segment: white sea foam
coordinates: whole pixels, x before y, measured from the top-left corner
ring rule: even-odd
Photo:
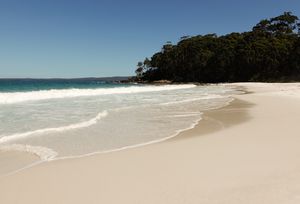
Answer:
[[[174,118],[189,117],[198,116],[202,114],[199,112],[195,112],[195,113],[181,114],[166,116],[166,117],[170,118]]]
[[[190,126],[180,129],[176,130],[173,134],[171,134],[168,136],[154,140],[151,140],[147,142],[135,144],[136,145],[130,145],[108,150],[101,151],[97,151],[85,154],[79,155],[67,156],[59,157],[55,158],[55,160],[72,159],[85,157],[94,155],[121,151],[129,149],[141,147],[161,142],[171,139],[177,136],[181,133],[188,130],[195,128],[199,123],[202,119],[203,112],[185,112],[188,114],[176,115],[180,117],[193,116],[198,116],[198,118],[192,121],[191,122]],[[228,101],[225,102],[211,109],[218,109],[222,107],[229,105],[233,100],[234,102],[234,98],[228,96]],[[210,110],[210,107],[209,109],[206,110]],[[170,117],[174,117],[174,114],[173,116]]]
[[[201,117],[203,113],[201,112],[199,113],[198,114],[199,118],[191,122],[190,126],[185,128],[176,130],[174,133],[168,136],[154,140],[148,141],[149,142],[140,143],[133,145],[124,146],[119,148],[107,150],[91,152],[91,153],[84,154],[80,155],[66,156],[55,158],[55,160],[72,159],[85,157],[94,155],[98,154],[102,154],[116,152],[125,150],[130,149],[141,147],[149,145],[154,144],[168,140],[173,138],[177,136],[181,133],[188,130],[193,129],[202,119],[202,117]]]
[[[44,147],[38,146],[34,146],[18,144],[14,144],[10,145],[6,145],[0,146],[0,151],[15,151],[24,152],[36,155],[37,156],[43,161],[48,161],[54,159],[58,154],[58,153],[51,149]]]
[[[181,132],[193,128],[201,119],[202,111],[227,105],[231,101],[230,92],[226,92],[222,87],[209,86],[192,88],[196,85],[167,85],[165,86],[136,86],[119,88],[75,89],[56,90],[10,93],[0,93],[0,108],[3,107],[4,120],[7,124],[0,135],[0,151],[14,151],[27,152],[38,156],[42,159],[33,165],[46,161],[87,156],[100,153],[105,153],[143,146],[163,141],[177,136]],[[86,100],[76,100],[48,101],[39,106],[23,103],[24,107],[28,107],[28,112],[24,112],[23,106],[5,105],[30,101],[37,101],[37,103],[42,100],[78,97],[92,96],[90,101]],[[94,115],[103,110],[109,110],[109,116],[101,122],[102,117],[108,116],[106,111]],[[90,119],[82,119],[90,114],[96,117]],[[71,125],[60,126],[60,121]],[[115,98],[109,94],[122,94]],[[34,129],[22,131],[28,127]],[[53,119],[49,124],[47,118]],[[26,119],[18,121],[19,117]],[[75,122],[80,119],[85,121]],[[61,103],[65,106],[57,106]],[[131,93],[142,93],[140,94],[129,94]],[[76,131],[66,131],[76,129]],[[56,116],[51,117],[52,113]],[[170,92],[167,90],[175,90]]]
[[[52,128],[48,128],[31,131],[22,133],[18,133],[10,135],[4,136],[0,136],[0,144],[3,143],[16,140],[16,139],[20,139],[28,137],[33,135],[45,133],[60,132],[76,129],[88,127],[94,125],[100,120],[108,115],[108,112],[106,111],[102,111],[104,112],[101,112],[95,117],[87,121],[82,122],[65,126]]]
[[[0,93],[0,104],[10,104],[24,102],[29,101],[33,101],[53,99],[68,98],[88,96],[108,95],[113,94],[123,94],[138,93],[149,92],[166,91],[171,90],[186,89],[196,87],[196,85],[190,84],[185,85],[174,85],[152,86],[132,86],[128,87],[110,88],[86,89],[67,89],[57,90],[59,89],[26,92]]]
[[[102,154],[115,152],[122,151],[128,149],[136,148],[146,146],[152,144],[159,143],[177,136],[180,133],[193,128],[197,125],[202,118],[201,117],[202,113],[196,113],[199,117],[197,120],[193,121],[189,127],[175,131],[175,133],[169,136],[155,140],[154,140],[147,142],[138,144],[126,146],[114,149],[101,151],[98,151],[80,155],[57,157],[58,153],[53,150],[49,148],[38,146],[23,145],[19,144],[5,145],[0,146],[0,151],[16,151],[29,153],[37,156],[42,160],[32,164],[16,170],[4,176],[7,176],[16,173],[32,166],[37,165],[45,161],[61,160],[66,159],[72,159],[85,157],[94,155],[98,154]]]

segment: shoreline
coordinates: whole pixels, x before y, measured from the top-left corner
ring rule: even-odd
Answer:
[[[209,134],[217,132],[229,127],[240,124],[241,123],[247,122],[250,118],[248,115],[247,110],[248,109],[255,105],[243,100],[233,97],[234,99],[227,105],[220,108],[209,110],[203,112],[203,117],[195,127],[184,132],[183,132],[175,137],[170,139],[169,141],[176,140],[183,140],[188,138],[190,134],[197,133],[197,136],[202,137],[200,136],[205,136]],[[234,116],[228,120],[228,119],[226,114],[234,109],[235,111]]]
[[[180,136],[186,133],[184,132],[190,131],[197,127],[205,119],[201,118],[194,121],[189,127],[182,129],[177,130],[175,134],[166,137],[155,140],[153,140],[148,142],[127,146],[125,146],[120,148],[102,151],[94,152],[91,153],[78,156],[71,156],[67,157],[55,158],[44,162],[53,162],[61,160],[78,159],[92,156],[96,156],[100,154],[107,154],[117,152],[124,151],[132,149],[145,147],[145,146],[158,144],[163,142],[167,142],[174,139],[175,140]],[[214,112],[221,109],[226,108],[226,107],[231,105],[231,103],[235,103],[235,101],[239,99],[237,99],[232,96],[230,96],[231,100],[225,104],[220,107],[218,107],[206,110],[201,111],[201,116],[202,116],[206,115],[207,113]],[[246,94],[247,92],[241,89],[237,89],[236,91],[241,92],[245,92],[245,93],[239,93],[238,95],[242,94]],[[206,129],[206,126],[205,128],[201,127],[201,128]]]
[[[23,163],[27,161],[31,162],[27,165],[9,172],[3,173],[0,172],[0,178],[13,175],[34,167],[38,165],[42,165],[46,163],[54,162],[62,160],[77,159],[94,156],[101,154],[106,154],[137,148],[141,148],[150,145],[152,145],[163,142],[167,142],[170,140],[175,140],[183,134],[188,131],[190,131],[197,127],[201,122],[201,131],[205,131],[201,134],[206,134],[205,132],[207,128],[203,127],[202,123],[205,123],[205,126],[209,125],[206,120],[206,114],[225,108],[233,103],[237,100],[234,96],[230,96],[231,100],[227,102],[221,106],[206,110],[201,111],[201,117],[193,122],[189,127],[182,129],[178,130],[173,134],[169,136],[155,140],[143,143],[127,146],[121,147],[116,149],[94,152],[82,155],[76,156],[71,156],[56,158],[45,160],[41,159],[39,155],[30,152],[13,150],[1,152],[8,154],[24,154],[24,158],[20,157],[17,162],[13,162],[10,166],[18,166],[18,163]],[[238,95],[242,94],[246,94],[246,90],[241,87],[237,87],[232,89],[238,93]],[[166,83],[161,85],[167,85]],[[28,156],[30,159],[32,160],[28,160]],[[10,161],[4,161],[5,163]],[[218,131],[217,129],[214,131]]]
[[[261,84],[234,84],[233,86],[244,86],[252,93],[235,96],[237,99],[230,105],[223,108],[207,112],[202,123],[172,139],[151,145],[107,154],[100,154],[82,158],[57,161],[44,163],[10,176],[0,179],[0,202],[8,204],[21,203],[42,204],[63,202],[67,204],[92,203],[156,203],[160,204],[175,203],[207,204],[226,203],[234,204],[269,203],[279,204],[288,203],[299,203],[300,177],[299,146],[300,142],[298,121],[300,113],[299,99],[285,95],[292,84],[285,85],[279,84],[272,86]],[[207,128],[204,133],[201,124]],[[300,94],[299,90],[293,93]],[[277,95],[279,90],[284,90]]]

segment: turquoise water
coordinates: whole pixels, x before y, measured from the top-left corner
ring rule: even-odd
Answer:
[[[19,92],[36,91],[40,90],[63,89],[69,89],[73,88],[75,89],[98,88],[105,88],[120,87],[129,86],[129,85],[117,83],[113,83],[108,81],[104,81],[100,79],[96,79],[90,78],[92,79],[0,79],[0,92]]]

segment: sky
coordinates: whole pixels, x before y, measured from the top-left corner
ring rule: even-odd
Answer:
[[[177,42],[181,36],[214,33],[221,35],[233,32],[241,32],[250,30],[259,20],[279,15],[285,11],[291,11],[300,18],[300,0],[294,0],[205,0],[82,0],[0,0],[0,78],[58,78],[125,76],[133,75],[138,61],[142,61],[146,57],[151,57],[155,52],[159,51],[164,43],[168,41]]]

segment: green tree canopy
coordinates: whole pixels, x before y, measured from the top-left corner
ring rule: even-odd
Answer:
[[[143,63],[138,66],[138,76],[142,79],[146,81],[162,80],[163,79],[180,82],[202,82],[206,83],[217,82],[258,81],[275,81],[300,80],[300,39],[299,30],[300,26],[298,17],[289,12],[284,12],[283,14],[269,19],[265,19],[256,24],[250,32],[238,33],[234,32],[223,36],[219,36],[212,34],[193,36],[185,36],[181,37],[179,42],[175,45],[168,41],[162,48],[160,52],[154,54],[150,59],[146,58]]]

